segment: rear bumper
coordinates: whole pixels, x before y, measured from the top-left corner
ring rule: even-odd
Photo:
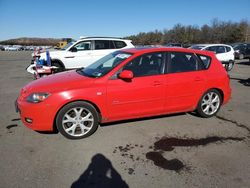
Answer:
[[[228,65],[229,63],[233,63],[234,65],[235,61],[233,60],[229,60],[231,61],[222,61],[220,62],[224,65]]]
[[[231,98],[231,88],[230,91],[226,91],[228,92],[224,95],[224,99],[223,104],[229,103],[228,102]]]

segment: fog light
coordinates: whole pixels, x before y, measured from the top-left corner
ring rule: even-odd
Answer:
[[[32,123],[33,120],[29,118],[25,118],[25,121],[28,123]]]

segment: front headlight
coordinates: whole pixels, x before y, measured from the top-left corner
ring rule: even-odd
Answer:
[[[27,98],[27,102],[34,103],[38,103],[43,101],[47,98],[48,98],[50,94],[48,93],[34,93],[30,94]]]

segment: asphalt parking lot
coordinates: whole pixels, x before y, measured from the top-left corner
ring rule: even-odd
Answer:
[[[151,118],[134,121],[127,121],[100,126],[94,135],[82,140],[69,140],[58,134],[39,133],[28,129],[21,122],[14,108],[14,102],[22,86],[29,82],[34,78],[25,71],[31,58],[31,52],[0,52],[0,140],[0,150],[1,154],[0,167],[0,187],[24,187],[28,188],[41,187],[65,188],[70,187],[128,187],[132,188],[141,187],[249,187],[250,183],[250,86],[250,64],[249,60],[237,61],[234,69],[230,72],[232,92],[232,98],[229,103],[222,107],[217,116],[209,119],[203,119],[189,113]]]

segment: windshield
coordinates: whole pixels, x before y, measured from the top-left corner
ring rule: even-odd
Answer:
[[[97,78],[95,77],[101,77],[105,75],[121,63],[132,55],[132,54],[124,52],[119,51],[115,51],[117,52],[114,52],[105,56],[94,63],[86,67],[87,68],[78,69],[77,72],[85,76]]]
[[[192,49],[202,50],[201,49],[205,46],[200,46],[196,45],[194,46],[189,47]]]
[[[73,44],[75,43],[73,42],[71,42],[69,43],[60,50],[65,50]]]
[[[244,45],[240,44],[237,45],[233,47],[235,51],[236,50],[240,50],[244,48]]]

